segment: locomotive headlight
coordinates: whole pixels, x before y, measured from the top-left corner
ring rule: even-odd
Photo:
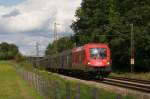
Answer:
[[[92,63],[88,62],[88,66],[89,65]]]
[[[110,65],[110,62],[107,62],[107,65]]]

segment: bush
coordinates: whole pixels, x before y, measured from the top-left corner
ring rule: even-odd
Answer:
[[[15,61],[18,62],[20,62],[25,60],[25,57],[20,53],[18,53],[15,57]]]
[[[4,42],[0,44],[0,60],[7,60],[14,59],[17,54],[19,51],[17,46],[13,44],[9,44]]]

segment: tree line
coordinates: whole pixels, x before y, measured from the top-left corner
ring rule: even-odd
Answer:
[[[19,53],[18,47],[14,44],[10,44],[5,42],[1,42],[3,43],[0,43],[0,60],[6,60],[15,59],[15,58]]]
[[[76,10],[76,14],[75,15],[76,19],[77,20],[72,23],[71,27],[73,30],[75,34],[74,35],[70,37],[66,37],[62,38],[57,41],[55,41],[47,47],[46,54],[53,54],[57,52],[61,52],[64,50],[72,48],[75,45],[82,45],[87,43],[94,42],[106,43],[110,46],[111,50],[111,54],[113,65],[113,69],[118,70],[130,71],[129,70],[130,66],[131,48],[131,27],[133,24],[133,32],[134,42],[133,46],[134,46],[135,68],[136,71],[149,71],[150,69],[150,17],[149,19],[150,13],[150,0],[82,0],[81,6]]]

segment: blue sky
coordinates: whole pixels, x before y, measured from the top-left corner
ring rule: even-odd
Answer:
[[[24,1],[25,0],[0,0],[0,5],[9,6],[18,4]]]
[[[53,41],[54,39],[53,31],[55,22],[60,24],[61,25],[57,26],[59,37],[62,37],[63,35],[68,36],[73,34],[73,32],[70,27],[71,23],[75,20],[74,13],[75,15],[75,10],[79,7],[82,0],[63,0],[63,4],[61,0],[0,0],[0,43],[2,42],[15,43],[19,48],[20,52],[24,54],[25,55],[35,55],[35,45],[37,41],[40,45],[39,48],[41,53],[39,54],[43,55],[44,52],[47,45]]]

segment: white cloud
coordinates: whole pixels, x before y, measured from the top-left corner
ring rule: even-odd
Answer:
[[[8,8],[9,7],[0,6],[0,16],[1,14],[0,20],[0,24],[3,25],[3,32],[24,32],[41,29],[42,26],[45,25],[49,25],[48,22],[46,21],[49,21],[50,24],[52,24],[55,22],[57,22],[61,24],[63,26],[59,28],[61,32],[65,32],[69,31],[62,27],[67,23],[67,25],[70,25],[74,17],[74,13],[77,8],[80,4],[81,0],[54,0],[27,0],[21,4]],[[16,10],[16,8],[18,12],[19,10],[19,14],[15,16],[11,15],[13,16],[8,17],[2,17],[2,15],[4,16],[6,13],[6,15],[13,12],[12,11]],[[46,24],[45,24],[46,22],[48,23]],[[9,30],[11,31],[8,31]]]
[[[27,0],[19,4],[9,7],[4,6],[0,5],[0,42],[5,41],[14,43],[18,45],[21,51],[25,54],[33,54],[34,51],[35,41],[39,42],[43,51],[49,42],[52,42],[53,38],[54,37],[46,37],[47,35],[51,36],[53,36],[52,32],[53,32],[54,23],[56,22],[60,24],[58,27],[58,32],[61,33],[73,33],[69,26],[74,18],[75,10],[79,7],[82,0]],[[2,38],[4,37],[4,33],[6,38]],[[51,35],[50,34],[51,31]],[[7,37],[6,35],[7,33]]]
[[[4,14],[8,13],[12,10],[11,6],[10,8],[5,6],[2,6],[1,4],[0,9],[0,16],[4,15]]]

